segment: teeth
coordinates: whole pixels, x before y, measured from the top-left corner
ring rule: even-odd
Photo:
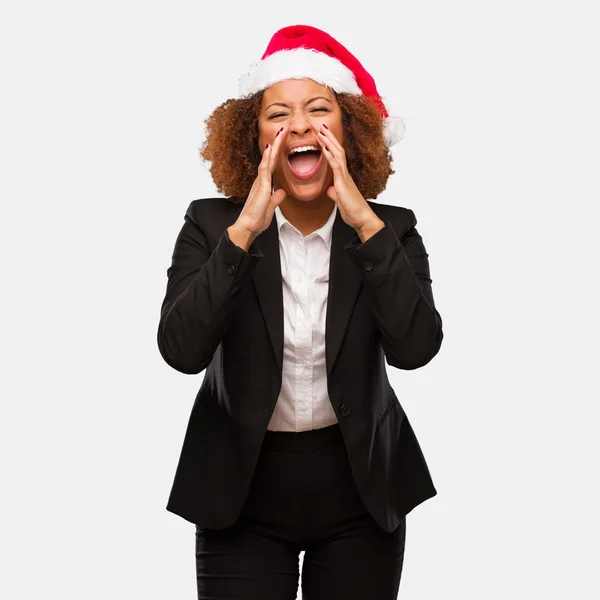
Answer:
[[[290,151],[290,154],[306,151],[313,150],[317,151],[320,149],[315,146],[310,145],[312,146],[302,146],[294,148]]]

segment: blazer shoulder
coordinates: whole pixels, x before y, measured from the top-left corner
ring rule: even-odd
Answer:
[[[413,210],[406,207],[387,204],[371,201],[367,201],[369,205],[382,221],[389,221],[392,225],[397,234],[400,239],[411,229],[417,225],[417,219]]]
[[[194,200],[190,202],[185,215],[186,220],[190,220],[203,234],[206,238],[207,242],[209,248],[214,248],[223,234],[226,228],[233,224],[237,219],[241,211],[243,204],[236,204],[225,197],[208,197]]]
[[[201,224],[206,219],[211,220],[216,216],[235,214],[239,214],[242,205],[233,203],[230,198],[222,197],[207,197],[198,199],[191,201],[186,211],[186,216],[197,224]]]

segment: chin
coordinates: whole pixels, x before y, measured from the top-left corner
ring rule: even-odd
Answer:
[[[312,201],[324,196],[328,188],[332,184],[324,180],[304,183],[296,181],[290,182],[288,178],[285,178],[283,183],[280,187],[284,189],[288,197],[291,197],[300,202],[307,202]]]
[[[303,201],[306,202],[315,200],[321,197],[325,193],[326,189],[322,186],[316,186],[306,186],[305,189],[299,188],[291,189],[287,186],[284,188],[288,195],[299,201]]]

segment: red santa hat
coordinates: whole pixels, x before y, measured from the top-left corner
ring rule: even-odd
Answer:
[[[339,93],[344,92],[371,97],[375,100],[384,119],[384,138],[387,145],[391,146],[400,140],[405,130],[405,125],[401,118],[390,116],[378,92],[373,78],[350,51],[327,33],[314,27],[303,25],[293,25],[281,29],[273,35],[260,61],[253,64],[248,73],[240,78],[239,85],[240,98],[265,89],[281,80],[293,78],[297,79],[309,78]]]

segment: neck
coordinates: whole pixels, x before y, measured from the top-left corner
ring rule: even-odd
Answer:
[[[324,194],[316,199],[308,201],[300,201],[289,195],[279,204],[281,211],[285,218],[305,236],[320,228],[326,223],[334,209],[334,201]]]

